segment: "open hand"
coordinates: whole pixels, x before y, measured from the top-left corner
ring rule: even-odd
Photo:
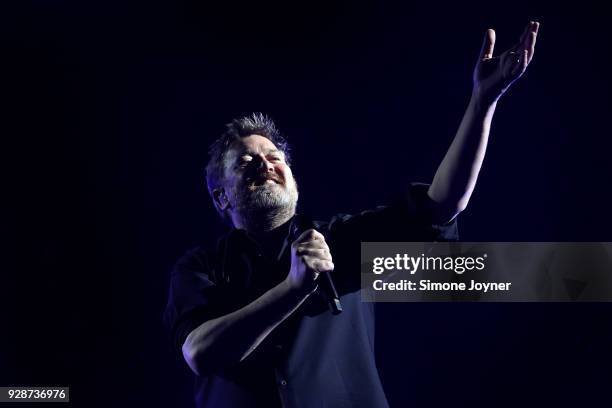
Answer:
[[[494,29],[488,29],[482,47],[473,75],[474,91],[475,95],[487,101],[493,102],[498,100],[509,87],[515,81],[525,72],[534,55],[535,45],[539,26],[539,22],[531,21],[527,26],[516,45],[497,56],[493,57],[494,48],[496,36]]]

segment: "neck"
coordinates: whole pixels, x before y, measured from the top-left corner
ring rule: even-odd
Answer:
[[[241,214],[237,217],[233,217],[234,228],[246,230],[250,234],[256,236],[268,233],[283,225],[291,219],[295,213],[295,206],[290,208],[269,209],[258,211],[251,210],[246,214]]]

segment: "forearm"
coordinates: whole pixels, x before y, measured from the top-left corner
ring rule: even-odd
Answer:
[[[465,209],[472,193],[485,155],[491,124],[497,101],[487,101],[473,93],[456,135],[438,169],[428,191],[428,195],[440,208],[439,218],[450,220],[457,214]]]
[[[246,306],[236,311],[221,317],[207,321],[192,331],[187,338],[182,348],[184,357],[191,369],[198,375],[205,375],[215,371],[224,366],[242,361],[269,335],[272,330],[295,311],[308,295],[291,289],[287,281],[283,281]]]

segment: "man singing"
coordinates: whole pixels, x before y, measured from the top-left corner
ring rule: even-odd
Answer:
[[[389,204],[353,215],[336,215],[326,222],[312,221],[296,212],[298,189],[291,170],[288,144],[268,117],[257,113],[228,123],[225,133],[211,146],[206,173],[208,189],[218,212],[232,229],[219,239],[216,248],[195,248],[178,261],[171,275],[169,300],[164,317],[176,347],[196,376],[195,400],[198,407],[388,407],[374,361],[374,304],[360,301],[360,242],[365,241],[426,241],[457,240],[456,216],[466,208],[484,158],[491,122],[498,100],[525,71],[533,57],[539,23],[530,22],[516,45],[494,58],[495,31],[488,29],[473,75],[473,90],[469,105],[453,141],[430,185],[410,183],[405,194]],[[338,314],[329,313],[330,289],[324,274],[329,274],[335,285],[343,311]]]

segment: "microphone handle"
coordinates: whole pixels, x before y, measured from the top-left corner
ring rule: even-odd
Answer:
[[[324,278],[327,283],[327,287],[325,291],[327,295],[328,299],[328,303],[330,310],[333,315],[339,315],[342,311],[342,306],[336,289],[331,275],[330,273],[324,273],[325,278]]]

